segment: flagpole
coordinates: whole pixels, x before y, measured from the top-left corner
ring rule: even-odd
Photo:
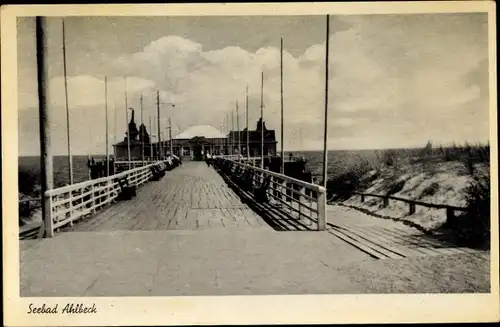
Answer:
[[[141,124],[140,128],[141,132],[141,150],[142,166],[144,166],[144,132],[143,113],[143,97],[142,92],[140,97],[141,115]]]
[[[48,70],[49,61],[47,45],[49,41],[47,21],[47,18],[38,16],[35,21],[37,70],[39,113],[40,145],[41,185],[41,191],[42,199],[41,203],[42,209],[42,219],[45,229],[44,236],[49,238],[53,237],[53,223],[50,204],[47,198],[43,198],[45,193],[53,188],[53,157],[50,130],[51,119],[49,110],[47,105],[50,101],[48,89],[50,78]]]
[[[329,73],[328,75],[329,67],[329,14],[326,17],[326,38],[325,71],[325,106],[324,141],[323,165],[323,179],[324,187],[327,188],[327,168],[328,150],[328,146],[327,142],[328,138],[328,96],[329,86],[328,88],[329,80]]]
[[[169,116],[169,132],[170,148],[170,155],[173,156],[174,152],[173,154],[173,149],[172,134],[172,130],[171,119]]]
[[[231,131],[233,137],[234,135],[234,113],[235,112],[231,111]],[[231,143],[232,141],[231,147],[231,151],[232,159],[235,159],[233,158],[234,154],[234,139],[235,138],[231,137]]]
[[[247,164],[251,163],[250,162],[250,155],[249,138],[248,119],[248,85],[247,83],[246,90],[246,102],[245,106],[246,116],[246,140],[247,158],[248,161]]]
[[[224,155],[226,155],[226,149],[228,150],[227,153],[229,156],[229,134],[227,134],[228,127],[227,126],[227,113],[224,118],[225,119],[222,119],[224,127],[224,133],[226,133],[226,137],[224,141],[224,147],[225,147],[224,151]]]
[[[237,123],[238,139],[238,161],[240,161],[241,155],[241,139],[239,123],[239,108],[238,101],[236,101],[236,119]]]
[[[116,161],[116,133],[117,122],[116,107],[116,100],[114,100],[114,150],[113,155],[115,163]]]
[[[158,132],[158,136],[159,150],[160,160],[164,159],[163,158],[163,151],[161,143],[161,139],[160,118],[160,107],[159,94],[159,90],[157,90],[157,116]]]
[[[264,130],[263,111],[263,88],[264,78],[264,74],[262,71],[261,76],[261,161],[260,168],[263,169],[264,169]]]
[[[105,87],[105,123],[106,129],[105,127],[106,133],[106,176],[109,176],[109,141],[108,122],[108,113],[107,94],[107,76],[105,76],[105,81],[104,79]]]
[[[127,137],[128,157],[128,165],[129,171],[131,168],[131,156],[130,137],[130,128],[128,118],[128,108],[127,89],[127,81],[126,77],[124,78],[125,84],[125,104],[127,131]]]
[[[280,80],[281,88],[281,174],[285,174],[284,163],[284,158],[285,160],[284,153],[284,115],[283,94],[283,38],[281,38],[280,57],[280,74],[281,82]]]
[[[151,162],[152,160],[153,155],[152,146],[152,127],[151,116],[149,116],[149,130],[150,138],[149,136],[150,149],[149,153]]]
[[[63,57],[64,82],[65,88],[65,96],[66,114],[67,136],[67,149],[68,155],[69,177],[69,182],[71,186],[74,182],[73,177],[73,167],[71,150],[70,127],[69,105],[68,96],[67,73],[66,59],[65,32],[65,27],[64,18],[62,18],[62,39],[63,43],[62,47]]]

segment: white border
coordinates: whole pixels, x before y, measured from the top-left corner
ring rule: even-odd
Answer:
[[[17,215],[17,173],[18,142],[17,133],[17,55],[16,18],[20,16],[99,16],[114,15],[133,16],[246,15],[323,15],[329,13],[333,15],[418,13],[487,12],[489,16],[490,111],[491,167],[492,181],[497,181],[497,167],[496,38],[495,3],[489,1],[424,2],[331,3],[222,4],[120,5],[56,5],[4,6],[1,11],[2,109],[2,138],[3,238],[4,300],[5,326],[59,325],[88,325],[223,324],[372,323],[417,322],[483,322],[500,320],[498,264],[498,219],[492,219],[491,294],[457,295],[341,295],[179,297],[59,298],[19,298],[19,249]],[[28,303],[43,304],[77,302],[89,304],[96,303],[98,314],[73,316],[57,315],[26,315]],[[492,217],[498,218],[498,184],[492,183]]]

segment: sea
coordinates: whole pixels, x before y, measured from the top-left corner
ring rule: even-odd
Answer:
[[[362,158],[369,160],[376,157],[376,151],[372,150],[333,150],[328,152],[327,160],[328,172],[328,179],[332,178],[343,173],[350,167]],[[285,152],[285,156],[288,158],[290,154],[295,158],[303,157],[307,163],[306,167],[310,170],[313,176],[321,180],[323,163],[323,151],[294,151],[292,152]],[[69,168],[67,156],[53,156],[54,187],[60,187],[69,184]],[[40,183],[40,156],[20,156],[18,162],[19,171],[27,173],[28,176],[33,176],[36,184]],[[73,175],[74,183],[82,182],[89,179],[89,172],[87,166],[88,155],[77,155],[73,157]],[[105,155],[91,155],[95,160],[105,160]],[[21,183],[29,183],[24,178],[26,174],[20,175],[19,182],[21,188]],[[24,194],[29,196],[31,194]]]

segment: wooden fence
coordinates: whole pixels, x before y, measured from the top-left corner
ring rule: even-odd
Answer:
[[[326,230],[326,189],[321,186],[296,179],[288,176],[262,169],[247,163],[221,158],[221,164],[225,166],[230,176],[246,188],[263,192],[276,203],[279,203],[283,207],[295,213],[298,219],[305,217],[317,223],[317,230]],[[255,201],[260,201],[256,197]]]
[[[404,202],[410,206],[408,211],[410,215],[414,214],[416,211],[416,205],[421,206],[429,208],[442,209],[446,209],[447,222],[451,222],[455,217],[455,212],[458,211],[465,212],[469,210],[464,207],[453,206],[449,205],[428,203],[420,201],[388,195],[382,195],[369,193],[353,192],[353,194],[360,196],[362,202],[364,202],[366,197],[372,197],[379,198],[383,199],[383,207],[387,207],[389,204],[389,200]]]
[[[45,229],[45,236],[52,237],[55,230],[66,225],[71,225],[78,220],[90,215],[94,214],[103,207],[115,201],[119,194],[120,190],[119,180],[126,179],[129,185],[139,187],[149,181],[152,176],[151,167],[164,164],[161,162],[157,162],[145,166],[136,168],[110,176],[49,190],[44,194],[44,198],[46,214],[50,219],[42,225]],[[32,234],[34,230],[40,229],[40,224],[31,224],[28,226],[20,226],[20,236],[23,234]],[[38,199],[29,199],[28,201],[35,201]]]

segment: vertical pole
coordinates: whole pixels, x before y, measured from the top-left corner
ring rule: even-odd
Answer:
[[[172,157],[173,154],[173,146],[172,135],[172,131],[171,118],[169,118],[169,132],[170,148],[170,153]]]
[[[42,205],[42,217],[45,229],[45,237],[53,237],[53,227],[51,201],[51,197],[47,195],[47,191],[53,189],[53,163],[52,148],[50,130],[50,114],[47,106],[49,93],[47,87],[49,82],[48,67],[48,51],[47,46],[48,42],[47,23],[46,18],[37,16],[36,19],[36,36],[37,58],[37,69],[39,109],[39,117],[41,161],[40,160],[42,174],[41,175],[41,190],[43,198]]]
[[[66,57],[65,34],[65,30],[64,17],[62,20],[62,38],[63,44],[62,48],[63,56],[64,83],[65,87],[65,96],[66,114],[67,136],[67,149],[68,155],[69,177],[69,182],[71,186],[73,182],[73,169],[71,149],[70,130],[70,123],[68,94],[67,75]]]
[[[131,156],[130,137],[130,128],[128,118],[128,108],[127,89],[127,80],[125,76],[125,104],[127,131],[127,137],[128,157],[128,168],[130,171],[131,167]]]
[[[225,129],[227,137],[225,141],[225,145],[227,150],[227,155],[231,154],[230,153],[229,148],[229,135],[230,137],[229,130],[229,126],[228,115],[226,112],[225,123]]]
[[[264,129],[263,110],[263,88],[264,78],[264,74],[262,71],[261,78],[261,163],[260,168],[263,169],[264,169]]]
[[[224,139],[221,138],[220,141],[220,145],[219,143],[220,148],[219,155],[223,155],[224,143]],[[224,133],[224,126],[223,121],[220,126],[222,133]]]
[[[231,127],[232,135],[234,135],[234,129],[235,131],[234,124],[234,113],[235,112],[231,111]],[[231,147],[231,151],[232,159],[235,159],[233,158],[234,154],[234,139],[235,138],[231,137],[231,143],[232,141]]]
[[[159,150],[160,160],[164,159],[163,158],[163,151],[161,143],[161,139],[160,116],[160,107],[159,94],[159,90],[157,90],[157,115],[158,133]]]
[[[104,79],[105,87],[105,120],[106,140],[106,176],[109,176],[109,141],[108,122],[108,115],[107,96],[107,76],[105,76],[105,81]]]
[[[326,204],[326,189],[323,189],[318,192],[317,206],[318,214],[317,218],[318,220],[318,231],[324,231],[326,228],[326,217],[327,213]]]
[[[249,135],[248,116],[248,85],[247,83],[246,90],[246,102],[245,106],[246,116],[246,141],[247,157],[248,165],[249,163],[250,154],[249,139]]]
[[[281,174],[284,174],[284,158],[285,160],[284,153],[284,114],[283,93],[283,38],[281,38],[280,57],[280,76],[281,82],[280,80],[281,88],[281,170],[280,168]]]
[[[142,166],[144,166],[144,132],[143,113],[143,97],[142,92],[140,97],[141,115],[141,124],[140,128],[141,132],[141,150]]]
[[[241,155],[241,137],[239,123],[239,108],[238,101],[236,101],[236,119],[237,123],[238,139],[238,161],[240,161]]]
[[[152,127],[151,116],[149,116],[149,132],[150,138],[149,136],[150,149],[149,153],[151,162],[152,160],[153,155],[152,142]]]
[[[325,79],[325,107],[324,140],[323,166],[323,179],[324,187],[327,188],[327,169],[328,147],[328,143],[327,145],[328,137],[328,95],[329,87],[328,89],[329,77],[328,73],[329,69],[329,14],[326,17],[326,44]]]
[[[116,105],[116,99],[114,102],[114,162],[116,162],[116,143],[117,145],[116,138],[116,132],[117,122]]]

